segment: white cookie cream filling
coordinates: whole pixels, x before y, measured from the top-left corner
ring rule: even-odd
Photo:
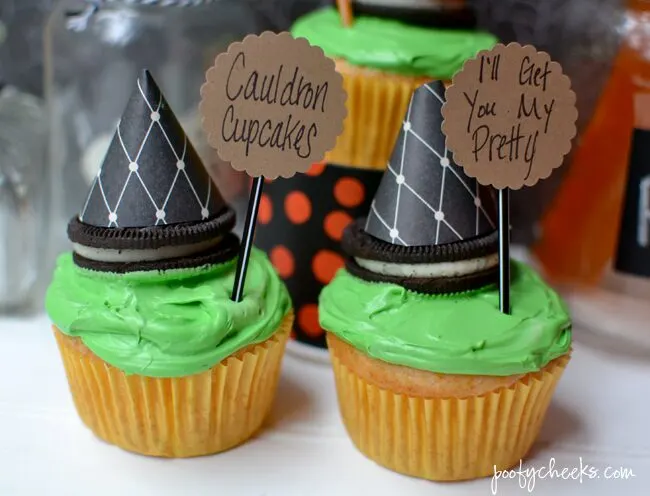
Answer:
[[[478,258],[453,262],[430,263],[416,264],[407,264],[384,262],[354,257],[357,264],[363,268],[378,274],[389,276],[420,278],[433,278],[456,277],[476,273],[494,267],[498,265],[498,254],[494,254]]]
[[[156,261],[188,256],[208,249],[217,245],[221,241],[222,237],[217,237],[199,243],[175,246],[169,246],[152,249],[109,249],[89,247],[81,245],[77,243],[73,243],[73,250],[79,255],[87,259],[102,262],[115,262],[124,263],[135,262]]]

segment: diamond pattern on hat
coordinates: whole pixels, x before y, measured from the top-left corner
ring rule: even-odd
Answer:
[[[149,72],[144,71],[137,84],[120,121],[103,163],[92,185],[84,206],[79,216],[80,222],[101,227],[146,227],[206,220],[219,214],[225,203],[173,112]]]
[[[417,88],[412,97],[390,160],[372,204],[366,222],[365,231],[375,237],[393,244],[408,246],[418,246],[446,244],[465,240],[488,234],[496,229],[496,205],[493,191],[480,185],[476,180],[465,175],[463,169],[455,163],[445,144],[445,137],[441,130],[442,118],[441,109],[444,102],[444,85],[439,81],[434,81]]]

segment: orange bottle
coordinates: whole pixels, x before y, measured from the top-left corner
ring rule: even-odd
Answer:
[[[542,221],[542,238],[534,250],[548,278],[567,292],[575,314],[584,311],[588,325],[605,326],[599,313],[607,308],[617,307],[617,314],[625,307],[641,328],[635,334],[645,330],[650,338],[650,248],[639,241],[632,252],[625,247],[639,240],[644,227],[650,226],[650,217],[645,225],[638,170],[650,172],[650,153],[645,164],[642,149],[646,141],[650,150],[650,126],[650,0],[628,0],[623,28],[624,36],[609,79],[591,121],[581,139],[563,184],[553,204]],[[629,260],[633,252],[636,260]],[[634,264],[636,270],[628,270]]]

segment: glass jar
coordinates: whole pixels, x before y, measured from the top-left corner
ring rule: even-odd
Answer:
[[[610,17],[611,30],[621,34],[623,38],[607,84],[599,100],[595,113],[582,137],[565,180],[553,206],[542,221],[542,237],[535,251],[548,277],[559,286],[567,297],[576,321],[588,327],[650,347],[650,216],[650,0],[627,0],[621,16]]]
[[[35,308],[36,295],[46,282],[42,265],[44,248],[49,226],[46,218],[48,206],[47,184],[43,180],[45,165],[47,134],[44,106],[40,100],[11,86],[5,86],[0,80],[0,312],[30,309]]]
[[[565,73],[569,76],[577,96],[579,137],[574,143],[574,152],[578,140],[593,116],[595,105],[608,79],[620,39],[617,27],[622,12],[620,6],[622,0],[604,0],[596,2],[592,0],[466,0],[475,10],[479,27],[490,31],[504,43],[515,42],[534,45],[538,50],[547,51],[552,58],[561,64]],[[540,223],[543,216],[551,205],[570,168],[571,157],[567,157],[566,163],[548,178],[538,182],[535,186],[511,192],[512,243],[529,246],[538,241],[542,233]]]
[[[237,0],[63,0],[55,7],[46,26],[45,41],[45,89],[51,128],[49,148],[50,181],[55,207],[52,213],[52,248],[55,253],[67,248],[66,225],[70,217],[77,213],[102,160],[138,74],[145,68],[151,71],[196,148],[226,196],[240,197],[246,183],[241,176],[233,174],[231,168],[220,162],[204,141],[198,114],[199,92],[206,71],[213,63],[216,55],[226,49],[230,43],[267,27],[248,3]]]
[[[0,0],[0,17],[7,27],[7,36],[0,52],[0,65],[3,69],[3,74],[8,84],[15,86],[26,92],[39,96],[43,95],[43,26],[54,4],[54,0]]]

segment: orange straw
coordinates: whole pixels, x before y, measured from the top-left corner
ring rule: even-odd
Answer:
[[[338,9],[342,22],[344,26],[349,27],[352,25],[353,21],[352,6],[351,8],[350,0],[337,0],[337,5]]]

